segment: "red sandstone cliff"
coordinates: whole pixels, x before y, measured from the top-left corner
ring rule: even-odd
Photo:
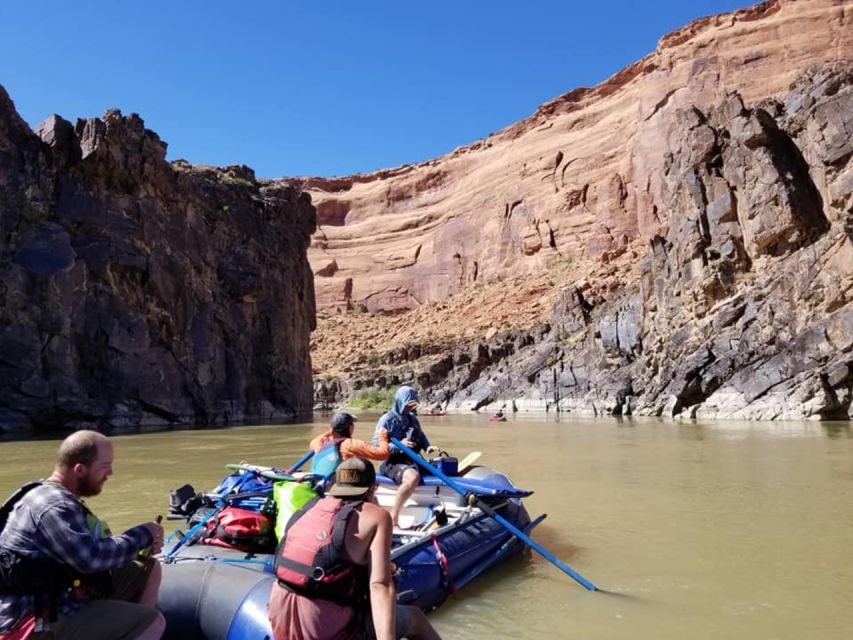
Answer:
[[[850,58],[853,53],[853,4],[843,0],[772,0],[741,11],[704,18],[662,38],[655,51],[592,89],[576,89],[540,107],[534,115],[488,138],[423,164],[335,179],[310,178],[295,180],[311,195],[318,212],[318,229],[308,255],[314,271],[318,311],[364,306],[370,313],[396,311],[443,299],[473,281],[539,271],[556,259],[596,262],[622,252],[635,238],[647,239],[669,224],[672,213],[662,200],[662,176],[669,147],[666,132],[678,109],[694,105],[702,109],[720,102],[729,92],[738,92],[749,105],[779,94],[808,66]],[[750,254],[761,255],[763,239],[748,238]]]
[[[661,39],[656,51],[592,89],[577,89],[542,106],[531,118],[431,162],[347,178],[291,180],[312,194],[320,225],[309,252],[321,316],[313,351],[315,370],[324,374],[317,393],[321,403],[341,400],[360,387],[415,382],[432,402],[451,409],[508,406],[592,412],[760,418],[848,417],[853,395],[853,161],[853,46],[853,3],[849,0],[775,0],[730,14],[701,19]]]

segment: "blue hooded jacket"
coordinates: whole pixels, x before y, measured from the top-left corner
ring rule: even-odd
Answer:
[[[414,388],[407,386],[401,386],[396,393],[391,410],[382,415],[377,424],[373,440],[374,447],[379,445],[378,432],[383,429],[387,430],[390,438],[395,438],[401,441],[407,439],[411,440],[415,443],[412,448],[417,454],[431,445],[421,426],[416,414],[410,411],[407,415],[403,415],[403,410],[406,404],[413,401],[418,401],[418,395]],[[399,448],[390,443],[389,448],[392,457],[402,455]]]

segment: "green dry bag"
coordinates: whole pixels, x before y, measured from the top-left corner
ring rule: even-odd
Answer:
[[[277,510],[275,529],[276,539],[281,540],[288,522],[293,514],[300,510],[302,506],[318,495],[308,485],[288,480],[274,482],[273,494]]]

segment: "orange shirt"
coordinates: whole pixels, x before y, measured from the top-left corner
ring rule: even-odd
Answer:
[[[373,460],[386,460],[389,456],[389,437],[387,431],[380,430],[379,437],[379,446],[374,446],[364,441],[352,438],[345,439],[341,444],[340,450],[341,460],[345,460],[357,456]],[[325,433],[315,438],[311,441],[309,446],[313,452],[317,452],[327,443],[333,439],[333,433],[330,429]]]

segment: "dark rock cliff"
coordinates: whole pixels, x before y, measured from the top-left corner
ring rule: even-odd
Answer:
[[[317,383],[317,403],[326,404],[361,387],[412,382],[422,387],[425,401],[447,408],[470,409],[509,407],[606,414],[763,419],[845,419],[853,417],[853,65],[841,64],[807,72],[784,97],[749,106],[735,93],[714,109],[677,109],[670,120],[661,196],[669,222],[650,242],[638,282],[601,295],[585,281],[564,289],[551,321],[536,331],[499,333],[494,339],[429,358],[392,352],[386,359],[383,378],[357,376],[352,380]]]
[[[0,426],[4,430],[152,425],[205,425],[245,421],[291,420],[310,416],[312,397],[309,335],[315,324],[313,277],[305,255],[317,218],[308,196],[293,188],[259,182],[248,167],[203,168],[165,161],[166,146],[137,116],[108,111],[102,119],[79,120],[76,125],[52,115],[33,133],[16,112],[6,92],[0,86]]]

